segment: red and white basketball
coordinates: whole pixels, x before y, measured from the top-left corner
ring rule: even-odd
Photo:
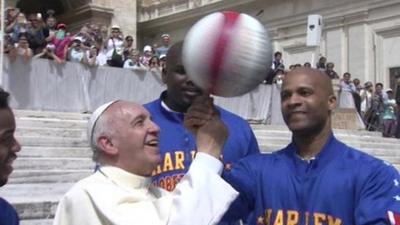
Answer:
[[[262,24],[257,20],[249,15],[233,12],[217,12],[206,16],[197,22],[189,31],[184,40],[182,58],[186,72],[193,82],[203,89],[215,95],[227,97],[242,95],[252,90],[264,80],[271,65],[272,61],[272,47],[266,30]]]

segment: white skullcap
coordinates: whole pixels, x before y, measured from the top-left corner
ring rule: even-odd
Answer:
[[[94,147],[93,135],[94,130],[97,121],[104,112],[105,111],[114,103],[120,100],[114,100],[112,101],[111,101],[102,105],[95,110],[91,116],[88,122],[87,129],[87,135],[89,143],[92,148]]]

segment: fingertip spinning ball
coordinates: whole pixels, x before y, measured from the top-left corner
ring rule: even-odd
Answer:
[[[183,63],[187,74],[194,83],[204,90],[210,93],[218,96],[229,97],[242,95],[250,91],[256,87],[264,80],[272,62],[272,50],[271,43],[265,28],[259,21],[248,15],[235,12],[217,12],[206,16],[198,21],[189,31],[184,40],[182,56]]]

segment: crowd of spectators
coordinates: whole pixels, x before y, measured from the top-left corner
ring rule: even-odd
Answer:
[[[155,71],[161,71],[165,62],[165,57],[170,45],[170,36],[166,34],[161,35],[162,45],[159,47],[145,46],[142,53],[135,47],[134,38],[130,35],[124,35],[121,29],[118,25],[114,25],[109,28],[100,24],[84,24],[78,32],[74,34],[69,33],[67,24],[57,21],[54,10],[48,10],[44,16],[40,13],[24,14],[17,8],[6,8],[5,15],[4,53],[8,55],[11,61],[14,61],[17,57],[21,57],[26,61],[39,58],[49,59],[61,64],[67,61],[81,63],[90,66],[107,66],[125,68],[142,71],[150,70]]]
[[[340,77],[334,69],[335,65],[333,62],[327,62],[327,57],[320,57],[314,68],[324,71],[332,80],[337,80],[339,92],[339,108],[355,108],[364,122],[366,129],[370,131],[380,131],[384,137],[393,137],[400,138],[400,78],[398,79],[395,91],[390,88],[384,89],[383,84],[378,82],[374,85],[372,82],[368,81],[363,84],[362,85],[360,79],[356,78],[352,79],[350,73],[346,72]],[[283,61],[281,52],[275,52],[273,61],[271,66],[272,72],[268,74],[264,82],[266,84],[279,83],[283,79],[284,75],[288,70],[286,70]],[[312,67],[311,63],[307,62],[302,65],[300,64],[294,64],[289,66],[289,71],[299,67]]]

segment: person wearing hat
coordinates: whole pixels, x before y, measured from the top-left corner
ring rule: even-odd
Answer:
[[[72,42],[70,47],[68,48],[67,55],[67,61],[83,63],[87,64],[87,58],[86,53],[82,46],[82,38],[79,36],[75,36]]]
[[[114,24],[111,28],[111,32],[109,38],[105,41],[106,45],[105,47],[106,51],[107,63],[109,66],[116,67],[123,67],[123,63],[124,59],[123,58],[123,54],[124,44],[122,34],[119,26]]]
[[[157,56],[166,55],[170,47],[170,35],[168,34],[162,34],[161,36],[162,42],[162,46],[161,46],[157,48],[156,49],[156,54]]]
[[[0,86],[0,187],[6,184],[11,173],[13,169],[12,165],[17,156],[17,152],[21,151],[21,146],[15,138],[14,135],[16,127],[14,115],[8,103],[9,92],[4,91]],[[16,211],[7,201],[0,197],[0,224],[5,225],[19,225],[19,219],[18,215]]]
[[[60,60],[65,61],[66,57],[66,53],[68,49],[69,44],[71,43],[72,39],[66,32],[67,27],[66,24],[62,23],[59,23],[57,26],[57,31],[56,29],[55,35],[52,41],[55,47],[55,49],[54,51],[56,55]]]
[[[387,97],[384,101],[383,108],[384,106],[382,118],[383,122],[383,137],[394,137],[395,132],[396,128],[396,119],[397,121],[396,114],[398,109],[397,108],[396,99],[394,98],[394,94],[393,90],[390,88],[386,90],[387,96]]]
[[[360,90],[361,103],[360,110],[362,119],[363,117],[364,122],[368,128],[366,113],[370,110],[372,101],[373,91],[373,86],[372,82],[368,81],[369,82],[365,82],[364,86],[365,87]]]
[[[236,191],[221,178],[222,164],[219,159],[219,155],[227,137],[227,131],[217,113],[210,116],[204,125],[195,130],[198,143],[198,150],[191,167],[174,192],[170,193],[151,185],[151,175],[160,161],[159,140],[160,129],[150,118],[149,112],[142,106],[132,102],[118,100],[104,104],[94,111],[88,123],[88,137],[93,153],[93,160],[100,165],[97,171],[92,175],[79,181],[60,200],[54,219],[54,225],[129,225],[133,224],[148,225],[193,225],[216,224],[237,195]],[[211,104],[212,99],[203,97],[202,101],[206,104]],[[220,130],[216,134],[214,130]]]
[[[152,47],[150,45],[146,45],[143,49],[143,55],[144,56],[140,57],[140,63],[141,63],[146,66],[148,67],[149,66],[149,62],[153,55],[152,51]]]

